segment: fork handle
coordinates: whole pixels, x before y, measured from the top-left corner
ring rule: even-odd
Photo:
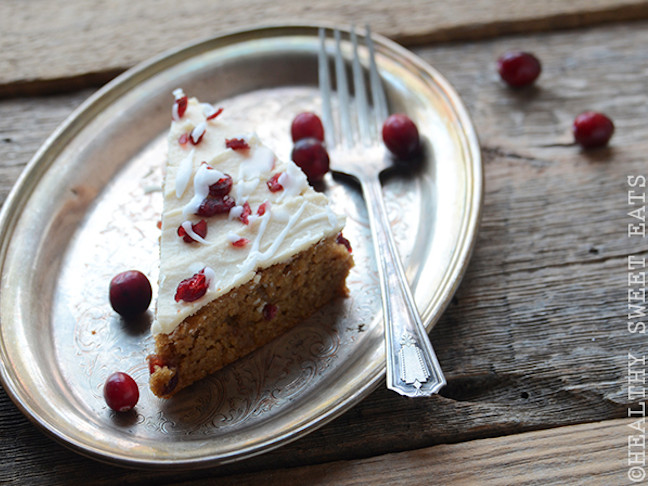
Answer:
[[[387,388],[409,397],[434,395],[446,382],[440,366],[418,312],[394,241],[383,197],[379,176],[364,178],[360,180],[368,214],[380,281],[384,324],[385,324],[386,376]]]

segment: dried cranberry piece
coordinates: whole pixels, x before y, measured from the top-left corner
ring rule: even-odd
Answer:
[[[115,372],[108,377],[104,385],[103,394],[106,402],[109,407],[115,411],[120,412],[125,412],[131,410],[137,403],[139,399],[139,390],[136,382],[128,374],[121,372]]]
[[[241,238],[237,240],[232,242],[232,246],[239,248],[246,246],[249,242],[249,240],[245,238]]]
[[[291,136],[294,143],[304,138],[314,138],[322,142],[324,141],[324,130],[323,125],[320,119],[316,114],[309,112],[304,112],[297,115],[293,120],[291,124]]]
[[[206,132],[206,126],[203,124],[194,128],[190,134],[189,133],[189,138],[190,142],[194,145],[198,145],[202,140]]]
[[[186,145],[189,141],[189,134],[185,133],[184,133],[179,137],[178,142],[181,145]]]
[[[220,115],[223,111],[223,108],[221,107],[217,109],[212,113],[206,117],[206,120],[211,120],[215,118]]]
[[[216,197],[208,196],[203,200],[195,214],[199,216],[210,217],[220,214],[226,214],[236,205],[234,199],[227,195],[223,197]]]
[[[250,147],[248,143],[243,139],[237,138],[233,138],[231,139],[226,139],[225,143],[226,147],[231,149],[234,150],[248,150]]]
[[[314,138],[304,138],[296,142],[291,153],[291,157],[297,166],[299,166],[306,175],[309,182],[316,182],[321,180],[328,171],[330,162],[328,152],[322,143],[318,140]]]
[[[249,203],[246,201],[243,205],[243,210],[239,218],[243,224],[248,225],[249,223],[249,216],[250,216],[252,212]]]
[[[186,111],[188,104],[188,98],[187,96],[183,96],[175,100],[175,114],[177,115],[177,119],[182,118]]]
[[[264,305],[262,312],[264,319],[268,321],[273,319],[276,315],[278,311],[278,310],[277,306],[273,304],[268,303]]]
[[[163,367],[167,366],[163,359],[158,355],[154,354],[147,357],[149,369],[149,373],[152,374],[159,368],[163,368]]]
[[[173,391],[176,387],[178,383],[179,377],[178,371],[176,370],[175,369],[175,373],[164,387],[162,391],[163,396],[164,395],[168,395],[173,392]]]
[[[337,243],[343,245],[347,248],[348,252],[350,253],[352,252],[352,248],[350,242],[341,234],[343,233],[338,233],[336,240]]]
[[[191,225],[193,232],[199,236],[204,239],[207,234],[207,223],[205,220],[201,220],[196,223]],[[181,236],[186,243],[191,243],[196,241],[188,234],[182,225],[178,227],[177,233],[180,238]]]
[[[264,202],[258,207],[257,211],[257,215],[262,216],[267,211],[268,207],[268,203],[266,202]]]
[[[191,277],[181,281],[177,288],[175,296],[175,301],[178,302],[183,301],[188,302],[192,302],[204,296],[207,290],[209,282],[208,282],[203,269]]]
[[[282,185],[278,182],[278,180],[282,173],[277,173],[272,176],[270,180],[267,181],[267,185],[268,187],[271,192],[276,192],[280,191],[284,189]]]
[[[233,182],[231,176],[225,174],[225,177],[221,178],[216,183],[209,185],[209,195],[213,197],[223,197],[230,193],[232,188]]]

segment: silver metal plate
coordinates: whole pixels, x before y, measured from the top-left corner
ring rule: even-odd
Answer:
[[[157,282],[159,222],[166,133],[170,121],[171,91],[177,87],[240,116],[283,158],[290,157],[289,124],[294,115],[303,110],[319,111],[320,100],[317,88],[317,26],[278,26],[236,33],[175,50],[128,71],[92,96],[51,136],[29,164],[4,205],[1,212],[0,375],[6,391],[29,418],[65,444],[85,455],[124,465],[163,468],[205,467],[237,460],[272,449],[308,433],[349,409],[384,381],[384,348],[378,284],[364,206],[357,188],[328,176],[325,189],[338,210],[348,214],[345,236],[352,242],[356,264],[349,277],[350,297],[334,303],[276,341],[166,401],[155,398],[148,389],[148,372],[145,357],[152,351],[151,312],[137,323],[125,323],[111,310],[108,300],[108,282],[117,272],[135,267]],[[389,216],[423,321],[430,330],[454,293],[467,264],[476,235],[482,199],[482,167],[477,137],[458,95],[438,72],[408,51],[375,34],[378,61],[392,111],[406,111],[417,123],[427,148],[423,171],[387,179],[384,189]],[[102,389],[106,377],[116,369],[130,373],[140,385],[141,398],[136,408],[126,415],[110,411],[103,400]]]

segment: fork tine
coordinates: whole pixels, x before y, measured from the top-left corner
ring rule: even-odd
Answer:
[[[328,58],[326,50],[325,39],[326,36],[324,28],[319,28],[319,37],[320,45],[318,55],[318,80],[322,102],[322,119],[325,130],[325,136],[327,143],[331,148],[336,144],[331,104],[331,84],[330,79]]]
[[[382,126],[388,115],[388,111],[386,98],[377,68],[375,57],[375,51],[371,33],[370,27],[367,23],[366,28],[366,42],[369,50],[370,68],[370,83],[375,114],[376,116],[377,126]]]
[[[340,121],[340,139],[343,139],[347,147],[352,147],[354,141],[352,136],[351,123],[349,90],[344,61],[341,49],[341,36],[340,31],[336,29],[334,32],[335,44],[335,62],[337,90],[339,102],[338,110]]]
[[[353,48],[353,60],[352,67],[355,98],[357,107],[358,119],[358,125],[360,133],[360,138],[365,144],[369,144],[369,140],[371,135],[369,123],[369,110],[365,82],[362,68],[360,64],[358,49],[358,41],[354,25],[352,26],[351,33],[351,37]]]

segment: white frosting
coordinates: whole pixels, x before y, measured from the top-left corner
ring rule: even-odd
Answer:
[[[228,123],[227,108],[217,118],[205,120],[214,110],[191,97],[184,116],[172,122],[169,134],[168,164],[163,192],[164,200],[160,254],[160,274],[156,318],[152,328],[153,333],[169,333],[181,322],[210,301],[255,278],[257,270],[285,261],[323,239],[337,234],[344,226],[344,218],[332,212],[326,197],[309,186],[303,173],[294,163],[279,160],[256,136]],[[226,214],[209,217],[196,217],[195,212],[209,192],[209,186],[227,175],[232,177],[233,186],[230,194],[236,205]],[[178,284],[203,269],[210,286],[203,297],[191,303],[174,300]],[[234,150],[226,148],[225,139],[242,138],[248,143],[250,149]],[[196,235],[191,226],[201,219],[207,220],[208,230],[205,238]],[[280,174],[278,181],[284,189],[271,193],[266,183],[276,174]],[[188,134],[202,134],[202,138],[196,146],[190,141],[181,146],[179,139]],[[187,243],[176,233],[180,225],[197,242]],[[247,218],[248,224],[240,220],[247,202],[251,212]],[[240,240],[247,240],[246,244],[238,247],[232,244]],[[258,215],[259,207],[265,203],[265,213]]]

